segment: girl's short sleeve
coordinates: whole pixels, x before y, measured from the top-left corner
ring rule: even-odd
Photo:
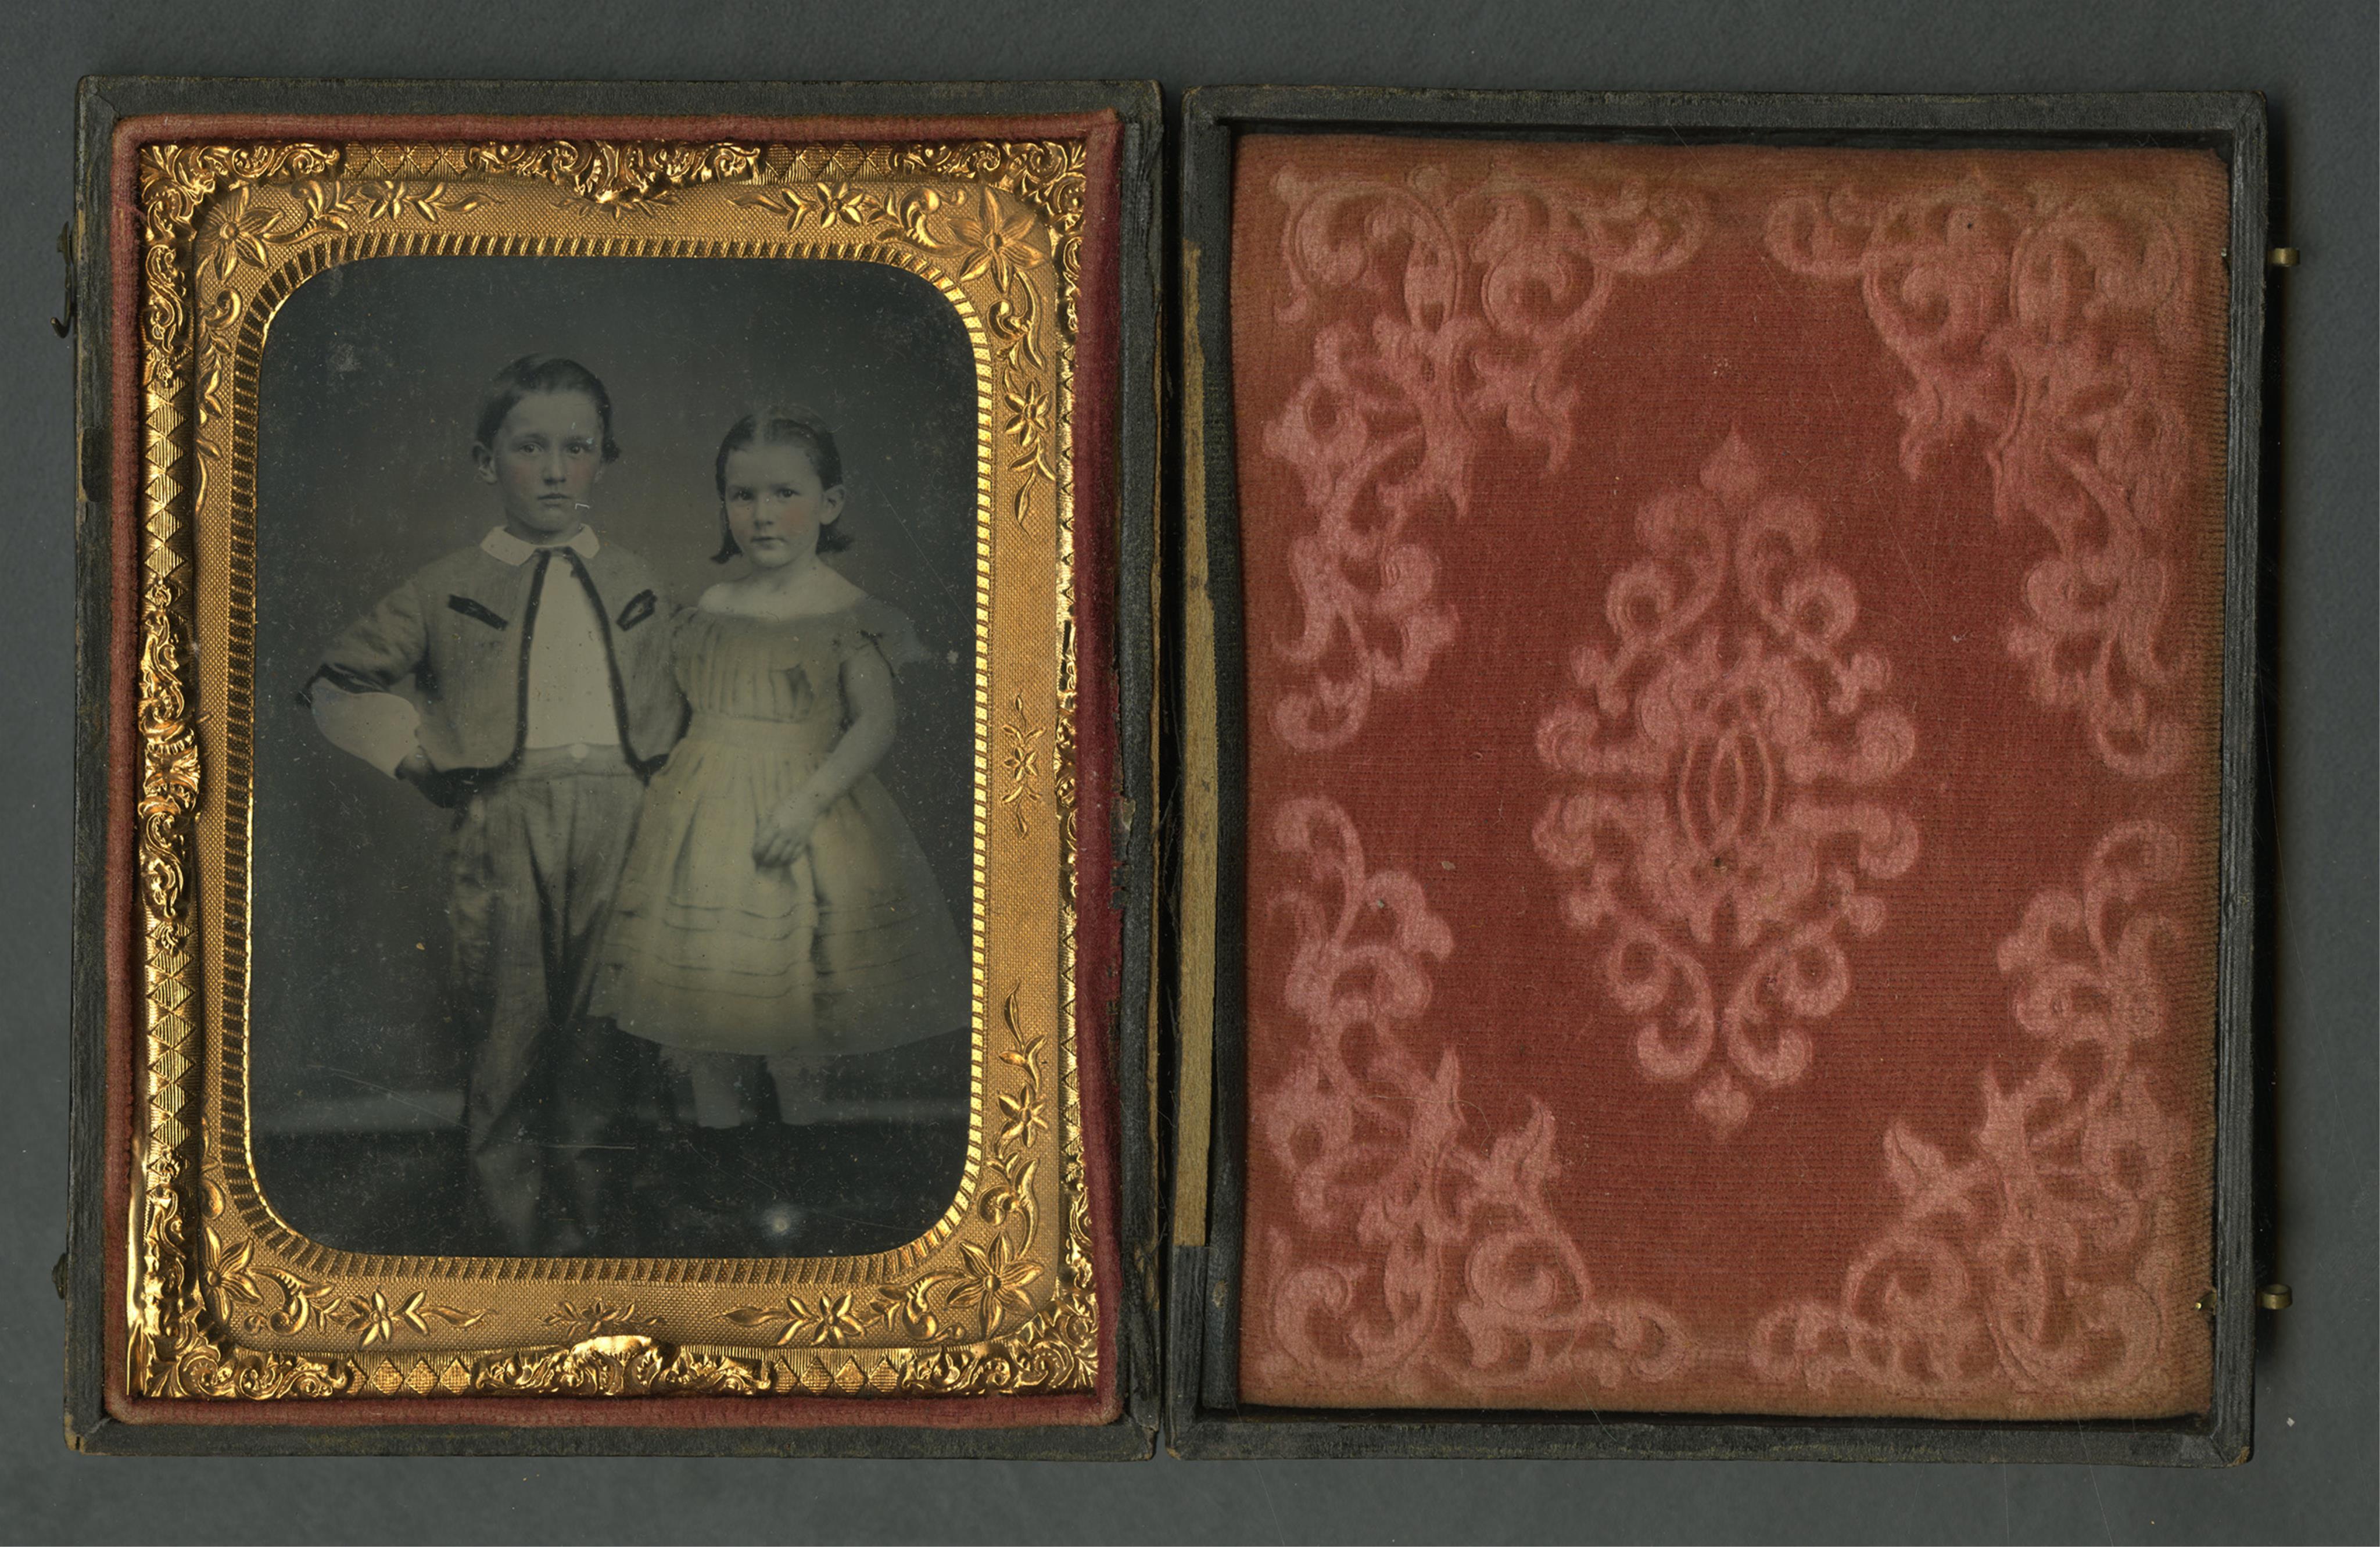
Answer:
[[[844,631],[842,641],[845,657],[858,651],[871,649],[878,652],[897,675],[906,667],[929,658],[910,620],[901,611],[870,598],[854,609],[853,627]]]

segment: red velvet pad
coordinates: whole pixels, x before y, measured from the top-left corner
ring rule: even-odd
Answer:
[[[1865,152],[1249,137],[1237,162],[1232,301],[1247,635],[1249,1141],[1241,1393],[1256,1404],[1582,1408],[2039,1419],[2187,1415],[2210,1400],[2209,1280],[2228,213],[2222,164],[2195,152]]]

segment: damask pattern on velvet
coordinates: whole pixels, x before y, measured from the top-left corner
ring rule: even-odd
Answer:
[[[1248,982],[1251,1125],[1241,1371],[1245,1400],[1299,1406],[1534,1407],[2009,1418],[2170,1417],[2207,1405],[2218,685],[2221,640],[2225,193],[2221,164],[2197,152],[1774,151],[1249,137],[1237,164],[1232,308],[1249,682]]]

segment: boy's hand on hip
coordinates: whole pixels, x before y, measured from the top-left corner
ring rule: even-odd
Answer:
[[[435,770],[424,751],[417,749],[399,762],[395,771],[395,775],[434,804],[447,808],[455,804],[455,792],[451,782]]]
[[[790,863],[806,847],[820,812],[807,800],[796,798],[783,802],[760,819],[753,850],[754,859],[763,868],[783,866]]]

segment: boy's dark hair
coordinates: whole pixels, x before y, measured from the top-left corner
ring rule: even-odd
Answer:
[[[832,432],[815,413],[797,407],[769,407],[746,416],[732,427],[721,443],[715,461],[715,482],[721,501],[722,544],[712,562],[725,565],[740,555],[724,508],[725,469],[730,456],[758,445],[799,446],[809,458],[824,490],[841,487],[844,476]],[[840,518],[820,527],[816,550],[822,554],[849,549],[854,541]]]
[[[621,452],[613,433],[613,410],[608,394],[599,378],[578,362],[558,356],[531,354],[516,359],[496,374],[483,397],[477,423],[476,444],[492,449],[507,416],[524,397],[540,392],[579,392],[591,398],[598,410],[602,431],[601,457],[606,464],[617,460]]]

